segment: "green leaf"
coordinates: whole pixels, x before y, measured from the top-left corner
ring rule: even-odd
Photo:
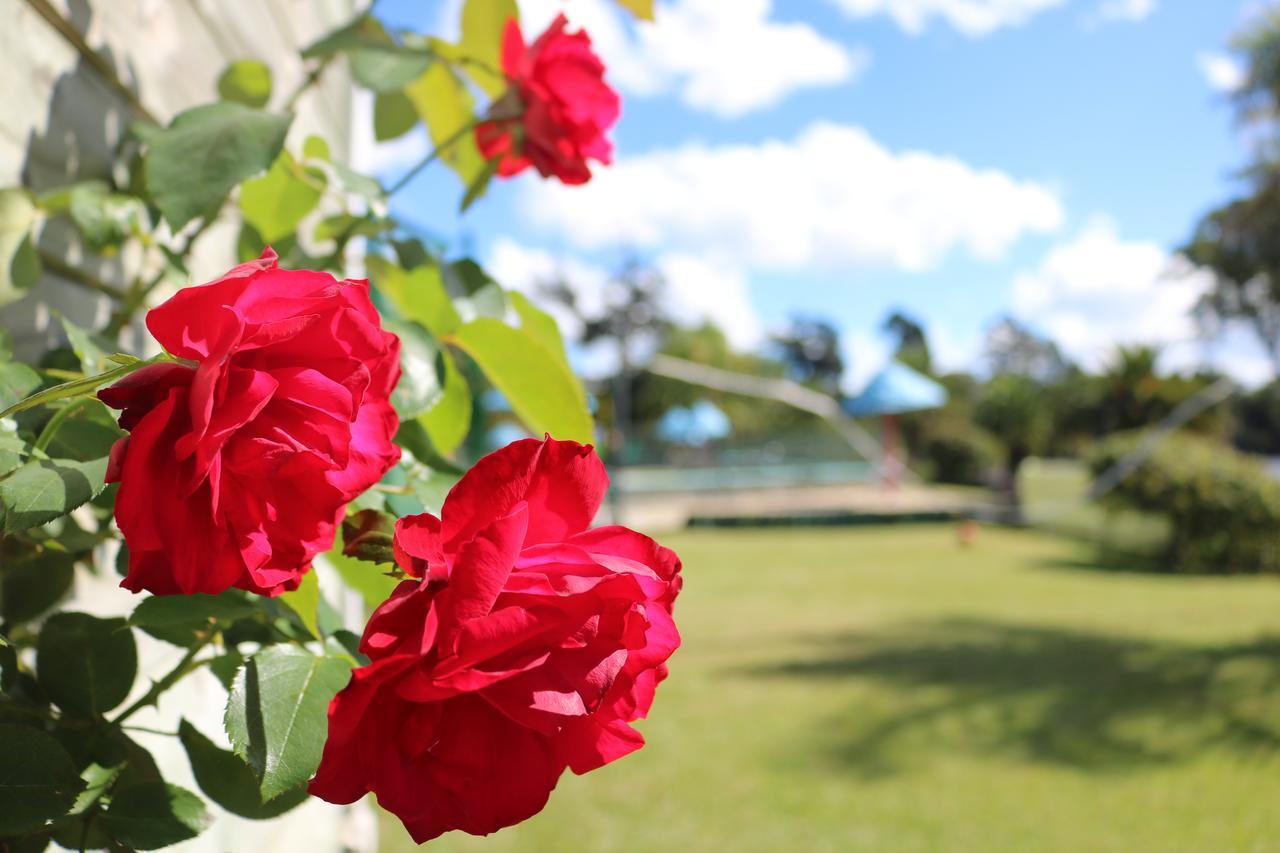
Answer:
[[[71,807],[84,784],[66,750],[51,736],[27,726],[0,724],[0,837],[18,836],[39,829],[47,821],[65,814]]]
[[[163,640],[188,648],[202,634],[217,625],[228,626],[238,619],[254,615],[257,611],[256,604],[237,591],[229,591],[216,595],[198,593],[194,594],[148,597],[139,604],[129,618],[129,624]]]
[[[4,425],[0,423],[0,479],[20,467],[31,450],[26,443],[16,432],[5,429]]]
[[[87,244],[97,252],[117,248],[132,235],[149,229],[145,207],[139,199],[133,196],[112,192],[103,181],[87,181],[75,185],[69,192],[69,214]]]
[[[463,197],[459,209],[460,213],[465,213],[474,202],[485,195],[493,178],[497,173],[500,161],[498,158],[487,160],[482,171],[472,181]]]
[[[324,557],[336,569],[346,585],[360,594],[369,610],[375,609],[387,599],[398,584],[398,580],[383,573],[369,564],[344,555],[341,543],[337,543]]]
[[[25,553],[18,558],[5,554],[0,569],[0,620],[11,623],[25,622],[39,616],[59,601],[71,587],[74,574],[75,555],[65,552],[44,549]]]
[[[16,301],[37,281],[41,273],[41,266],[35,249],[32,232],[37,216],[37,208],[27,191],[20,189],[0,189],[0,306]]]
[[[194,777],[201,790],[215,803],[233,814],[253,820],[269,819],[285,813],[303,802],[308,797],[304,786],[297,788],[263,803],[252,769],[233,752],[221,749],[184,719],[179,726],[179,736],[188,757]]]
[[[440,152],[440,157],[461,179],[464,187],[469,187],[486,168],[487,162],[476,146],[474,134],[467,130],[476,122],[474,99],[461,79],[443,62],[433,64],[419,77],[404,88],[404,92],[427,125],[433,143]]]
[[[505,291],[474,260],[466,258],[447,265],[442,270],[446,284],[452,293],[464,295],[454,297],[454,304],[460,315],[469,320],[479,317],[490,317],[503,320],[507,315],[507,303]]]
[[[69,714],[86,717],[100,715],[120,704],[127,696],[133,683],[137,667],[136,648],[132,634],[123,618],[104,619],[81,613],[62,612],[51,616],[41,628],[37,653],[37,670],[40,683],[52,701]]]
[[[29,460],[0,482],[0,532],[12,533],[47,523],[68,513],[101,493],[105,487],[105,474],[108,461],[106,457],[88,462],[65,459]]]
[[[128,788],[113,796],[110,806],[100,819],[104,830],[115,840],[137,850],[152,850],[172,845],[196,837],[207,827],[211,820],[203,802],[197,795],[176,785],[160,783],[149,783]]]
[[[272,89],[272,75],[269,67],[260,61],[249,59],[234,61],[223,71],[217,82],[217,91],[222,100],[235,102],[254,108],[264,107],[270,99]]]
[[[303,58],[318,58],[362,47],[377,47],[390,43],[391,39],[379,22],[366,13],[362,13],[343,26],[329,33],[303,50],[301,54]]]
[[[327,729],[327,706],[335,694],[345,686],[350,676],[350,666],[345,660],[333,657],[318,657],[297,646],[275,645],[262,650],[249,659],[237,675],[229,696],[225,720],[226,728],[237,755],[247,761],[259,782],[263,799],[271,799],[303,784],[313,775],[319,763]]]
[[[401,344],[400,359],[402,374],[392,394],[392,404],[401,420],[412,419],[429,410],[441,397],[443,393],[438,364],[440,349],[432,336],[424,329],[416,324],[384,320],[383,325],[399,336]]]
[[[108,354],[114,352],[115,346],[110,342],[95,336],[87,330],[62,317],[61,322],[70,344],[81,362],[82,371],[87,375],[93,375],[117,366],[112,360],[116,356]]]
[[[328,142],[322,137],[314,134],[307,137],[303,145],[303,155],[304,159],[318,160],[326,162],[330,162],[331,158],[330,148]]]
[[[650,21],[654,20],[654,0],[615,0],[620,6],[630,12],[637,18],[643,20]]]
[[[376,563],[394,563],[393,540],[396,517],[368,508],[348,517],[342,522],[343,551],[344,555],[360,560]]]
[[[469,76],[491,97],[499,97],[506,89],[508,84],[501,70],[501,58],[503,34],[508,20],[519,22],[519,13],[515,0],[466,0],[461,12],[461,36],[459,47],[464,56],[474,61],[466,66]]]
[[[359,85],[378,93],[398,91],[418,77],[434,62],[433,56],[425,50],[390,43],[386,45],[360,48],[353,51],[350,56],[352,76]]]
[[[552,316],[533,305],[524,294],[512,291],[508,293],[508,297],[520,320],[520,328],[534,338],[568,367],[568,360],[563,340],[558,325]]]
[[[376,262],[370,257],[370,274],[375,277],[375,285],[390,298],[397,309],[405,318],[419,323],[438,337],[451,333],[461,325],[461,320],[444,285],[440,269],[433,264],[419,266],[407,272],[380,258]]]
[[[582,387],[572,372],[526,331],[509,327],[497,320],[482,317],[462,326],[450,339],[473,359],[506,398],[514,411],[534,434],[549,433],[556,438],[588,443],[593,440],[593,424]]]
[[[465,439],[470,430],[473,406],[470,386],[448,351],[442,351],[441,360],[444,370],[444,392],[434,405],[418,418],[438,453],[451,454]],[[431,460],[422,459],[425,463]]]
[[[385,190],[375,178],[364,175],[337,161],[333,161],[331,165],[339,181],[345,191],[359,196],[371,202],[379,202],[384,200],[386,196]]]
[[[0,363],[0,411],[6,410],[30,394],[42,384],[39,374],[27,365],[15,362]]]
[[[126,434],[117,424],[111,410],[100,401],[92,398],[80,398],[66,403],[66,413],[60,422],[45,429],[54,429],[52,436],[43,433],[37,447],[42,443],[49,456],[59,459],[66,459],[88,463],[106,459],[117,440]]]
[[[239,182],[269,168],[281,151],[292,116],[265,112],[236,103],[224,101],[197,107],[179,114],[167,128],[153,136],[144,160],[147,190],[168,223],[177,230],[198,216],[208,214]]]
[[[314,571],[310,571],[302,576],[298,589],[282,593],[278,599],[294,610],[302,620],[307,629],[318,639],[323,636],[318,625],[318,610],[321,596],[317,576]]]
[[[401,90],[378,92],[374,102],[374,131],[376,141],[384,141],[396,138],[410,131],[418,123],[418,116],[413,104]]]
[[[239,202],[246,221],[255,228],[265,242],[271,243],[293,233],[302,219],[314,209],[323,195],[326,179],[323,171],[314,167],[302,167],[287,151],[282,153],[265,175],[245,182],[241,188]]]

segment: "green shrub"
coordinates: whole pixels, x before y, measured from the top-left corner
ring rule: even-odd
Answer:
[[[1173,435],[1163,440],[1144,463],[1102,498],[1104,505],[1131,509],[1164,517],[1169,522],[1169,559],[1178,570],[1220,573],[1280,571],[1280,484],[1268,475],[1259,460],[1211,440],[1185,435]],[[1090,470],[1095,478],[1135,449],[1141,436],[1121,433],[1100,443],[1090,458]]]
[[[989,482],[993,470],[1001,464],[1001,449],[998,441],[985,431],[971,425],[961,423],[947,425],[929,433],[923,441],[922,454],[932,479],[937,482],[966,485],[983,485]]]

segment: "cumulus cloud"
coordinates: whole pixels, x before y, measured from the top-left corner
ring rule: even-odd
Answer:
[[[1202,75],[1211,88],[1218,92],[1229,93],[1237,91],[1245,81],[1246,71],[1236,58],[1224,53],[1203,52],[1197,55],[1196,62]]]
[[[867,68],[870,55],[863,49],[851,49],[824,36],[808,23],[774,21],[774,0],[675,0],[657,3],[654,22],[635,22],[612,0],[519,0],[523,29],[530,40],[562,12],[569,18],[572,28],[585,28],[608,69],[608,79],[629,95],[644,96],[675,94],[687,107],[730,118],[775,105],[796,90],[851,82]],[[456,33],[460,0],[445,2],[436,29],[447,37]]]
[[[1110,220],[1095,217],[1076,237],[1052,249],[1037,268],[1019,273],[1012,286],[1012,306],[1016,315],[1050,335],[1068,355],[1090,369],[1105,365],[1118,344],[1146,344],[1167,348],[1176,361],[1193,361],[1198,345],[1191,309],[1212,283],[1208,274],[1191,268],[1155,243],[1123,240]]]
[[[667,252],[654,257],[653,263],[667,281],[663,296],[665,308],[677,323],[691,326],[709,320],[725,332],[732,345],[741,350],[752,350],[764,341],[764,332],[759,316],[751,301],[745,272],[734,263],[681,252]],[[540,284],[560,277],[572,287],[584,312],[593,315],[603,310],[610,272],[601,266],[573,256],[558,255],[544,249],[527,247],[508,238],[501,238],[494,243],[485,267],[503,284],[535,296]],[[566,310],[545,300],[538,300],[555,317],[566,337],[574,338],[581,332],[578,321]]]
[[[1156,0],[1108,0],[1099,8],[1098,15],[1103,20],[1136,22],[1144,20],[1152,14],[1156,7]]]
[[[1063,219],[1062,205],[1048,188],[989,169],[977,169],[951,157],[916,151],[892,152],[858,128],[820,122],[807,127],[795,140],[720,146],[692,144],[621,160],[582,187],[564,188],[552,182],[522,181],[519,200],[529,221],[581,247],[661,248],[737,259],[740,264],[777,269],[881,264],[906,270],[935,268],[951,251],[962,248],[981,259],[998,259],[1022,235],[1055,231]]]
[[[934,18],[944,21],[963,34],[970,36],[982,36],[1002,28],[1022,25],[1037,14],[1064,4],[1068,0],[833,0],[845,12],[855,17],[888,15],[906,32],[916,34],[923,32]]]

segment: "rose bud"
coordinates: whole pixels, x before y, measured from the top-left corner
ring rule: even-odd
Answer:
[[[371,790],[420,844],[453,829],[485,835],[540,812],[565,768],[583,774],[642,747],[644,740],[629,724],[647,714],[669,658],[680,643],[671,608],[682,583],[677,555],[642,535],[620,526],[587,529],[608,487],[604,467],[590,446],[548,439],[518,441],[480,460],[449,493],[439,518],[424,514],[399,521],[394,542],[398,564],[410,576],[370,618],[360,645],[372,663],[359,669],[329,707],[329,735],[311,793],[333,803],[352,803]]]

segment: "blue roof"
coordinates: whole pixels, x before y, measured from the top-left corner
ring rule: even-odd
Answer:
[[[939,383],[895,360],[876,376],[861,393],[851,400],[844,401],[843,406],[846,413],[854,417],[904,413],[943,406],[948,401],[948,392]]]
[[[712,441],[728,437],[732,431],[732,425],[728,417],[710,401],[702,400],[689,407],[673,407],[664,414],[657,424],[657,434],[662,440],[675,444],[695,447],[702,446]]]

